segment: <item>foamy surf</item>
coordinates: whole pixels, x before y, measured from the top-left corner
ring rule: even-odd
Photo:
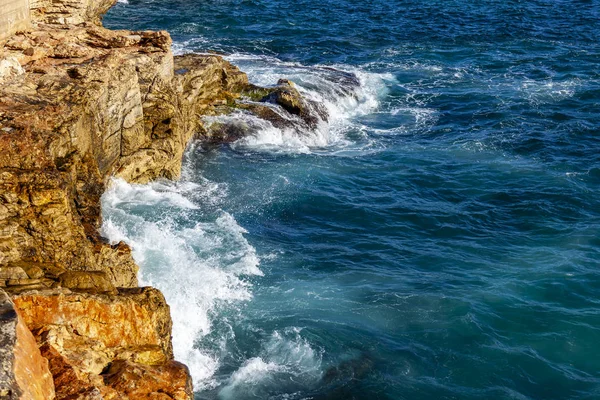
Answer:
[[[226,384],[219,392],[219,398],[226,400],[245,398],[267,398],[274,388],[286,387],[287,391],[291,393],[310,387],[318,383],[322,376],[322,355],[320,351],[316,351],[301,335],[301,328],[290,327],[282,331],[276,331],[263,343],[259,356],[248,359],[231,375]]]
[[[170,306],[173,320],[173,342],[175,357],[189,366],[196,390],[203,390],[217,385],[214,375],[219,366],[219,354],[198,344],[200,340],[211,332],[214,320],[222,307],[233,308],[252,298],[251,284],[246,277],[263,274],[259,268],[259,259],[255,250],[244,237],[246,231],[238,225],[234,217],[223,211],[213,212],[209,218],[198,218],[203,209],[189,199],[191,191],[201,190],[198,184],[161,182],[144,185],[131,185],[117,178],[102,197],[104,220],[101,233],[113,243],[124,241],[132,247],[134,260],[140,265],[140,283],[157,287],[163,292]],[[189,220],[201,221],[181,227],[178,222]]]
[[[275,85],[280,78],[285,78],[294,82],[302,96],[324,106],[329,116],[327,121],[322,120],[315,129],[309,131],[296,129],[281,129],[266,121],[244,112],[239,112],[224,116],[207,118],[207,123],[231,123],[244,124],[251,130],[249,135],[233,143],[231,147],[236,150],[284,153],[309,153],[330,149],[334,151],[345,148],[360,146],[369,147],[370,142],[358,144],[351,136],[361,135],[360,124],[356,123],[355,118],[376,111],[380,105],[380,101],[387,93],[388,82],[394,79],[392,75],[366,72],[354,67],[341,65],[337,66],[306,66],[296,63],[284,62],[274,57],[243,54],[233,54],[225,58],[237,65],[248,74],[250,81],[256,85],[268,87]]]

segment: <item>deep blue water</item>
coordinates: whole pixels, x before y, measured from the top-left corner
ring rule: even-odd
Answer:
[[[199,399],[600,399],[600,0],[561,1],[371,0],[229,0],[130,0],[116,5],[104,19],[107,27],[134,29],[166,29],[173,35],[175,53],[218,51],[247,72],[254,83],[273,86],[281,76],[292,79],[305,95],[326,103],[333,119],[314,132],[284,132],[243,115],[232,115],[256,127],[250,138],[209,150],[194,142],[187,153],[182,181],[133,186],[118,180],[104,198],[104,234],[112,240],[126,240],[132,245],[144,282],[162,288],[172,308],[176,357],[190,365]],[[355,99],[341,95],[323,65],[356,74],[362,83]]]

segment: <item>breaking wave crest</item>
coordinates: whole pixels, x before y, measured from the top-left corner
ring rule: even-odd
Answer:
[[[223,306],[230,309],[252,298],[250,276],[263,274],[259,268],[259,259],[255,250],[244,237],[245,231],[236,221],[233,216],[223,211],[212,212],[204,215],[205,210],[189,198],[191,193],[205,190],[215,195],[209,184],[204,188],[197,184],[158,182],[147,185],[132,185],[116,178],[102,200],[104,219],[101,233],[113,243],[124,241],[132,247],[134,259],[141,266],[139,283],[157,287],[163,292],[171,309],[173,321],[173,341],[175,357],[189,366],[197,391],[217,385],[213,377],[219,366],[219,355],[199,345],[199,340],[211,332],[214,320]],[[198,222],[183,224],[185,220]]]
[[[282,387],[286,387],[286,392],[291,393],[305,389],[316,383],[321,379],[322,373],[321,369],[322,357],[321,352],[315,350],[306,340],[301,337],[299,328],[291,327],[281,331],[275,331],[268,340],[263,343],[260,356],[248,359],[232,374],[226,384],[219,392],[219,397],[225,400],[249,398],[268,398],[273,390],[280,392]]]

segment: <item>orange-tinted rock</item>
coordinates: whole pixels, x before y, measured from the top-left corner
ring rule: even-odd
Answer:
[[[104,375],[104,381],[106,385],[127,396],[130,400],[139,399],[159,399],[186,400],[193,399],[193,395],[192,384],[188,369],[185,365],[174,361],[157,366],[149,366],[133,363],[126,361],[115,361]]]
[[[96,377],[96,379],[89,375],[78,373],[77,369],[66,360],[58,351],[48,344],[44,344],[40,349],[43,356],[48,359],[50,367],[50,371],[53,377],[56,389],[56,400],[67,399],[93,399],[95,398],[104,400],[113,399],[120,399],[125,398],[111,388],[105,386],[100,377]]]
[[[56,289],[21,293],[14,297],[15,304],[27,326],[38,335],[46,331],[60,336],[56,341],[62,342],[64,348],[68,348],[73,341],[91,341],[95,344],[89,350],[97,349],[98,353],[105,352],[109,360],[134,348],[146,349],[152,345],[165,355],[166,359],[172,359],[171,328],[172,324],[168,306],[162,294],[155,288],[121,290],[118,295],[75,293],[65,289]]]
[[[48,367],[48,360],[43,357],[32,334],[23,322],[13,304],[8,297],[6,293],[0,290],[0,398],[4,399],[43,400],[50,400],[55,398],[54,383]]]
[[[180,381],[191,382],[187,369],[177,364],[172,364],[171,323],[169,308],[160,292],[152,288],[124,289],[113,295],[107,294],[75,293],[65,288],[32,291],[14,295],[15,306],[23,316],[23,320],[34,333],[41,346],[42,355],[48,359],[56,387],[57,399],[81,398],[128,399],[121,386],[106,385],[101,374],[114,364],[125,360],[137,367],[134,371],[144,371],[139,380],[146,386],[150,385],[155,391],[179,393]],[[157,379],[150,378],[150,371],[156,371]]]

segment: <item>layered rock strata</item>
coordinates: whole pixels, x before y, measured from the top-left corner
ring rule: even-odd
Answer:
[[[137,267],[126,243],[110,244],[98,234],[101,222],[100,198],[113,175],[138,184],[159,178],[176,179],[180,174],[183,152],[194,135],[213,142],[232,141],[245,132],[204,126],[204,116],[237,111],[253,113],[279,124],[298,123],[310,126],[327,117],[317,106],[305,100],[288,80],[270,89],[250,85],[246,75],[217,55],[172,56],[170,36],[165,32],[110,31],[100,26],[100,15],[113,5],[114,0],[30,1],[32,27],[0,41],[0,262],[0,301],[3,312],[0,327],[5,334],[1,348],[0,398],[21,399],[192,399],[192,383],[187,367],[173,360],[170,309],[158,289],[138,288]],[[273,111],[273,104],[279,104],[286,116]]]

